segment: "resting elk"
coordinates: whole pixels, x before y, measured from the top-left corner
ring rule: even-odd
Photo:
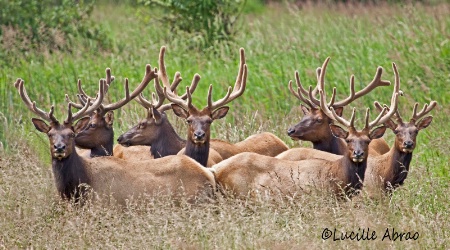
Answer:
[[[412,159],[412,153],[416,146],[416,138],[419,131],[429,126],[432,121],[432,116],[425,116],[437,105],[437,101],[431,101],[429,105],[425,104],[421,111],[417,112],[418,103],[415,103],[412,116],[409,121],[404,121],[397,110],[393,116],[393,119],[386,120],[385,125],[393,131],[395,135],[395,141],[389,152],[379,156],[371,156],[368,161],[368,166],[366,172],[366,178],[363,185],[373,194],[380,190],[391,191],[404,183],[409,171],[410,163]],[[393,64],[396,82],[400,83],[400,78],[395,64]],[[378,110],[382,110],[382,106],[376,101],[375,105]]]
[[[128,79],[125,79],[125,97],[115,103],[105,104],[102,103],[94,112],[90,114],[90,121],[86,128],[78,133],[75,138],[75,143],[77,147],[90,150],[90,157],[105,156],[113,155],[114,134],[113,127],[113,122],[114,116],[113,111],[120,108],[132,100],[144,90],[151,80],[157,78],[155,70],[152,70],[150,65],[146,65],[146,72],[141,82],[134,91],[130,93]],[[85,91],[82,88],[80,79],[77,84],[79,93],[77,96],[81,103],[82,104],[73,103],[66,94],[66,100],[75,108],[80,109],[84,106],[88,99],[92,101],[96,99],[87,95]],[[109,88],[111,83],[114,79],[109,68],[106,68],[106,76],[104,89],[105,95]],[[139,154],[138,158],[143,159],[142,155],[147,156],[141,152],[137,152],[142,154]]]
[[[291,93],[304,103],[300,106],[304,115],[299,123],[289,128],[287,132],[290,137],[294,140],[300,140],[311,141],[313,144],[313,148],[319,150],[339,155],[343,155],[346,151],[346,146],[344,141],[340,138],[334,137],[328,125],[333,123],[333,119],[326,116],[320,108],[320,100],[315,97],[318,88],[324,89],[324,80],[327,66],[330,59],[329,56],[323,64],[322,67],[317,69],[317,78],[318,84],[314,90],[310,87],[308,92],[301,84],[298,71],[295,72],[295,78],[297,85],[297,92],[292,88],[292,81],[289,82],[289,89]],[[336,102],[332,99],[328,105],[333,108],[338,115],[342,115],[343,108],[355,100],[367,94],[378,86],[390,86],[390,81],[381,80],[383,68],[378,66],[374,79],[363,89],[355,93],[354,84],[354,74],[350,78],[350,94],[346,99]],[[277,158],[291,160],[300,160],[308,158],[307,153],[308,149],[298,148],[294,148],[280,154]],[[389,151],[389,147],[383,138],[372,140],[369,150],[369,155],[378,155]]]
[[[188,155],[199,162],[204,166],[208,159],[208,152],[210,152],[210,147],[218,152],[224,159],[240,152],[249,151],[274,156],[287,149],[287,145],[274,135],[267,133],[263,133],[252,136],[239,143],[233,144],[223,141],[210,139],[210,125],[216,119],[224,118],[230,108],[224,105],[241,96],[245,90],[247,77],[247,67],[245,63],[245,56],[244,49],[240,48],[240,62],[238,75],[233,90],[230,86],[227,93],[222,99],[215,102],[212,101],[212,85],[210,85],[208,92],[208,105],[201,110],[192,105],[192,101],[190,93],[186,89],[187,97],[187,101],[183,100],[170,90],[168,83],[164,60],[164,56],[165,46],[161,49],[159,78],[164,83],[164,94],[169,101],[173,102],[172,109],[177,116],[186,120],[189,125],[188,130],[188,136],[185,149],[181,149],[180,153]]]
[[[369,108],[366,112],[365,125],[363,130],[357,131],[354,126],[355,114],[355,108],[349,122],[337,114],[332,106],[325,105],[323,89],[318,89],[321,97],[321,107],[327,115],[331,114],[331,119],[346,127],[348,131],[334,124],[329,125],[333,135],[343,139],[346,144],[346,152],[337,159],[333,160],[314,159],[298,161],[290,161],[249,153],[244,153],[234,156],[215,165],[212,170],[215,175],[217,184],[223,188],[231,190],[236,196],[245,196],[256,191],[280,192],[285,195],[292,195],[296,193],[304,193],[313,189],[330,190],[337,194],[341,194],[343,189],[347,195],[351,195],[355,189],[361,189],[367,164],[369,144],[373,139],[380,138],[386,130],[385,126],[375,127],[385,122],[393,115],[397,108],[398,93],[394,92],[391,102],[390,111],[385,114],[385,108],[374,121],[369,122]]]
[[[32,121],[37,130],[48,135],[52,160],[52,167],[57,189],[62,198],[79,202],[89,187],[98,194],[111,196],[120,204],[125,204],[127,199],[144,195],[154,196],[167,194],[176,197],[183,195],[193,202],[204,195],[212,195],[215,189],[215,183],[213,175],[199,164],[186,156],[174,156],[138,162],[131,162],[109,156],[90,158],[80,157],[75,149],[75,137],[89,121],[90,117],[82,117],[98,109],[102,102],[104,91],[104,80],[100,82],[98,96],[91,106],[88,98],[86,104],[75,114],[71,113],[72,104],[68,103],[68,116],[61,124],[53,115],[54,109],[53,105],[48,113],[36,107],[36,103],[31,101],[26,92],[23,80],[18,79],[15,83],[22,99],[28,108],[42,119],[33,118]]]
[[[156,94],[152,92],[152,101],[145,99],[143,95],[139,95],[136,101],[146,109],[148,113],[146,118],[141,120],[138,124],[125,133],[119,136],[118,140],[119,144],[126,147],[138,145],[145,145],[150,146],[150,153],[146,152],[146,155],[151,155],[155,158],[164,157],[168,155],[176,155],[186,144],[186,140],[182,139],[175,131],[164,112],[172,108],[171,103],[163,105],[165,98],[164,92],[159,82],[159,78],[155,78],[155,86]],[[206,166],[211,166],[223,159],[216,151],[211,151],[209,160]],[[177,87],[182,79],[180,73],[177,72],[170,87],[171,91],[175,93]],[[195,90],[201,77],[196,74],[193,79],[188,91],[192,94]],[[162,81],[166,81],[169,86],[167,72],[165,70],[160,77]],[[164,50],[161,50],[160,56],[160,63],[161,67],[166,67],[161,63],[164,59]],[[184,100],[187,98],[187,93],[179,97]]]

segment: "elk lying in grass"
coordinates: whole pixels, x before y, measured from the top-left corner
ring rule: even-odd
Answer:
[[[385,125],[393,131],[395,135],[395,141],[389,152],[379,156],[374,156],[369,158],[366,173],[366,178],[364,182],[365,187],[371,192],[376,192],[380,190],[390,191],[403,184],[408,174],[410,163],[412,159],[412,153],[416,145],[416,138],[419,131],[429,126],[432,121],[432,116],[423,117],[430,112],[438,103],[433,101],[428,105],[426,103],[421,111],[417,112],[418,103],[415,103],[411,119],[407,122],[403,121],[398,111],[394,114],[393,119],[386,120]],[[401,82],[395,64],[393,64],[394,71],[396,75],[396,81]],[[378,110],[382,110],[382,106],[376,101],[375,105]]]
[[[75,137],[89,121],[89,117],[80,118],[100,108],[104,92],[102,80],[100,84],[98,97],[91,106],[89,98],[85,105],[74,115],[71,111],[71,103],[68,104],[68,116],[64,122],[60,123],[53,115],[54,107],[47,113],[36,107],[36,103],[31,101],[27,94],[22,80],[18,79],[15,84],[19,91],[21,98],[29,109],[44,120],[33,118],[32,121],[37,130],[48,135],[52,160],[52,167],[57,189],[62,198],[76,201],[87,192],[87,186],[91,187],[96,193],[113,197],[119,204],[125,204],[127,199],[144,195],[154,196],[164,194],[176,196],[183,195],[193,201],[204,194],[212,195],[215,188],[214,176],[195,161],[185,156],[174,156],[139,162],[131,162],[109,156],[90,158],[79,157],[75,149]],[[50,122],[49,126],[45,121]]]
[[[297,85],[297,92],[292,88],[292,81],[289,82],[289,88],[290,92],[305,104],[300,104],[304,115],[299,123],[288,129],[288,134],[292,139],[310,141],[313,143],[313,148],[319,150],[339,155],[343,155],[346,151],[346,146],[344,140],[334,137],[330,129],[329,124],[333,124],[333,120],[326,116],[320,108],[320,100],[314,97],[319,89],[324,89],[324,80],[327,66],[330,58],[327,58],[322,67],[317,69],[317,78],[318,84],[314,90],[310,87],[308,92],[301,84],[298,71],[295,72],[295,78]],[[333,97],[328,104],[328,108],[332,107],[338,115],[341,115],[344,107],[360,97],[364,96],[377,87],[382,86],[389,86],[391,82],[381,80],[383,69],[379,66],[373,80],[363,89],[355,93],[354,86],[354,74],[350,79],[350,95],[344,100],[337,102],[333,99],[335,96],[335,89],[333,89]],[[383,138],[372,140],[369,150],[369,155],[378,155],[389,151],[389,147]],[[280,154],[279,158],[289,160],[296,160],[307,159],[307,152],[303,152],[303,148],[294,148]]]
[[[101,104],[90,116],[90,121],[86,128],[78,133],[75,138],[75,143],[77,147],[90,150],[90,157],[113,155],[114,134],[113,127],[113,110],[119,109],[140,94],[144,90],[151,80],[157,77],[155,70],[152,70],[150,65],[146,65],[146,71],[142,81],[133,92],[130,93],[128,79],[125,79],[125,97],[115,103],[105,104]],[[81,103],[79,104],[72,102],[66,94],[66,100],[74,107],[78,109],[82,108],[88,100],[94,101],[96,99],[88,96],[82,88],[80,79],[78,82],[78,89],[79,93],[77,96]],[[105,95],[110,86],[110,85],[114,78],[111,74],[111,70],[107,67],[106,72],[106,76],[104,89]]]
[[[214,120],[222,118],[227,114],[229,107],[224,105],[228,103],[242,95],[246,87],[247,71],[247,66],[245,63],[245,58],[244,51],[241,47],[240,52],[240,63],[239,72],[232,92],[232,87],[229,87],[226,96],[215,102],[212,101],[212,85],[210,85],[208,92],[208,105],[201,110],[195,107],[192,103],[192,98],[188,88],[186,88],[187,100],[184,100],[170,90],[167,79],[165,78],[166,74],[163,58],[161,55],[159,77],[164,85],[164,93],[167,99],[172,102],[172,109],[177,116],[186,120],[188,124],[188,133],[186,147],[181,150],[179,154],[184,154],[194,159],[205,167],[206,167],[210,150],[210,125]],[[162,49],[162,55],[164,54],[164,46]]]
[[[138,145],[145,145],[150,146],[150,154],[155,158],[164,157],[168,155],[175,155],[186,146],[186,140],[182,139],[175,131],[167,117],[165,111],[172,109],[171,103],[163,105],[165,98],[164,91],[157,78],[155,81],[155,88],[156,94],[152,92],[152,101],[145,99],[143,95],[139,95],[137,100],[139,104],[146,108],[148,114],[146,118],[141,120],[138,124],[125,133],[119,136],[118,141],[121,145],[128,147]],[[170,86],[171,92],[176,93],[176,89],[182,79],[179,71],[175,75],[172,84],[168,83],[168,78],[164,63],[165,46],[160,50],[159,65],[163,70],[158,73],[166,86]],[[222,160],[221,156],[213,150],[210,150],[207,165],[209,167]],[[190,95],[194,92],[201,77],[196,73],[189,88]],[[187,99],[187,93],[179,97],[183,100]]]
[[[189,124],[188,133],[188,137],[185,148],[179,153],[191,156],[203,165],[205,165],[210,147],[221,155],[223,159],[230,157],[238,153],[249,151],[267,155],[274,156],[288,149],[285,143],[271,133],[263,133],[251,136],[245,140],[234,144],[216,139],[210,140],[210,125],[215,119],[219,119],[223,117],[227,114],[229,107],[223,106],[242,95],[246,87],[247,71],[247,67],[245,63],[245,56],[244,49],[240,49],[240,62],[238,75],[233,90],[230,86],[225,97],[215,102],[212,102],[212,85],[210,85],[208,93],[208,104],[204,109],[200,110],[193,106],[191,102],[191,95],[188,93],[187,102],[180,98],[171,91],[167,91],[169,88],[166,70],[164,60],[164,55],[165,47],[161,49],[159,77],[165,86],[165,94],[168,99],[173,102],[172,109],[176,115],[186,120]]]
[[[344,139],[346,143],[346,153],[335,160],[314,159],[299,161],[288,161],[259,155],[251,153],[242,153],[225,160],[214,166],[212,170],[215,175],[217,184],[232,191],[236,196],[244,196],[254,191],[278,191],[286,195],[291,195],[297,192],[304,193],[312,188],[329,189],[338,194],[344,190],[347,194],[351,194],[353,190],[361,188],[367,164],[369,144],[373,139],[379,138],[384,134],[386,126],[374,127],[385,122],[393,115],[397,108],[398,94],[394,92],[391,102],[390,112],[384,114],[385,108],[374,121],[369,122],[369,109],[366,113],[365,126],[363,130],[357,131],[354,126],[355,112],[354,108],[350,122],[337,115],[332,106],[328,110],[328,105],[325,104],[323,90],[319,89],[321,100],[321,107],[327,115],[332,114],[333,119],[348,128],[348,132],[336,125],[330,124],[330,129],[335,136]]]

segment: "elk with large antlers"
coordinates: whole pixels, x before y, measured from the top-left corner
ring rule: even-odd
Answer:
[[[152,70],[150,65],[146,65],[145,74],[140,84],[130,94],[129,87],[129,83],[127,77],[125,80],[125,97],[116,102],[108,104],[101,104],[90,116],[90,121],[86,128],[77,134],[75,140],[76,146],[81,148],[90,150],[90,157],[113,155],[114,132],[113,129],[113,111],[120,108],[132,100],[144,90],[151,80],[157,78],[156,69]],[[79,93],[77,96],[81,104],[73,103],[66,94],[66,99],[74,108],[81,109],[86,104],[88,100],[93,101],[95,98],[88,96],[82,88],[80,79],[77,83]],[[106,68],[106,76],[104,90],[104,96],[109,88],[111,83],[114,79],[109,68]]]
[[[419,131],[429,126],[433,118],[432,116],[425,116],[438,105],[436,101],[431,101],[429,105],[425,104],[421,111],[417,112],[418,103],[415,103],[412,116],[409,121],[404,121],[397,110],[391,119],[387,120],[384,124],[394,132],[395,136],[395,140],[394,144],[389,152],[379,156],[374,156],[369,158],[366,173],[366,178],[364,182],[365,187],[371,192],[376,192],[380,190],[390,191],[403,184],[408,174],[410,163],[412,159],[412,153],[416,146],[416,138]],[[393,64],[396,82],[400,83],[400,78],[395,64]],[[376,101],[375,105],[378,110],[382,110],[382,106]]]
[[[75,149],[75,137],[89,121],[89,117],[81,117],[95,111],[100,107],[104,93],[104,80],[100,80],[98,96],[90,106],[91,99],[87,99],[85,105],[76,113],[72,115],[71,108],[72,104],[68,103],[68,118],[61,124],[53,115],[54,107],[47,113],[36,107],[36,103],[31,101],[26,92],[23,80],[18,79],[15,84],[23,101],[31,111],[43,119],[32,118],[32,121],[37,130],[48,135],[52,160],[52,167],[57,189],[62,198],[78,200],[87,190],[87,185],[91,187],[96,193],[111,196],[121,204],[125,204],[127,199],[144,195],[154,196],[167,194],[175,196],[184,195],[192,201],[204,194],[212,195],[215,189],[215,182],[212,174],[195,161],[185,156],[174,156],[139,162],[131,162],[109,156],[90,158],[79,157]],[[49,126],[45,121],[50,122]]]
[[[329,126],[334,120],[325,115],[320,107],[320,100],[315,97],[319,89],[324,90],[324,80],[327,66],[330,59],[329,56],[320,68],[316,69],[317,77],[317,85],[314,91],[311,87],[307,91],[301,83],[298,71],[295,72],[295,78],[297,86],[297,90],[293,90],[292,81],[289,81],[289,89],[292,94],[302,101],[301,108],[304,115],[299,123],[289,128],[287,132],[290,137],[295,140],[300,140],[311,141],[313,144],[313,148],[319,150],[339,155],[343,155],[346,151],[346,146],[344,141],[340,138],[334,137]],[[335,101],[336,89],[333,89],[333,94],[331,100],[327,104],[328,108],[332,107],[338,115],[342,115],[343,108],[355,100],[367,94],[377,87],[382,86],[389,86],[390,82],[381,79],[383,68],[378,66],[374,79],[364,88],[355,93],[354,84],[354,74],[350,78],[350,95],[345,99],[341,101]],[[389,151],[389,147],[383,138],[372,140],[369,150],[369,155],[378,155]],[[294,148],[280,154],[280,159],[295,160],[307,159],[307,155],[303,148]]]
[[[215,102],[212,101],[212,85],[210,85],[208,92],[208,105],[201,110],[193,106],[190,92],[186,88],[187,102],[170,90],[164,60],[165,47],[162,47],[160,54],[160,70],[158,73],[160,79],[164,85],[164,93],[167,99],[173,102],[172,109],[176,115],[186,120],[189,125],[188,130],[188,136],[185,148],[180,151],[180,154],[185,154],[195,159],[203,165],[207,162],[210,147],[221,155],[224,159],[243,151],[242,150],[271,155],[274,156],[287,149],[287,146],[277,137],[269,133],[263,133],[249,137],[247,140],[234,144],[219,140],[210,140],[210,125],[216,119],[223,118],[227,113],[230,107],[223,106],[242,95],[246,87],[247,73],[247,67],[245,61],[244,49],[240,48],[240,63],[239,70],[234,87],[229,87],[226,96]]]
[[[334,160],[313,159],[298,161],[289,161],[248,153],[242,153],[221,162],[213,167],[217,183],[226,189],[230,189],[235,195],[244,196],[256,190],[278,191],[284,194],[292,194],[298,192],[305,192],[311,188],[330,189],[336,193],[340,193],[343,189],[347,194],[351,194],[354,189],[361,189],[367,164],[369,144],[372,140],[383,136],[386,126],[375,127],[385,122],[393,115],[397,108],[398,93],[394,92],[391,101],[390,111],[385,114],[385,108],[374,121],[369,122],[369,110],[367,109],[364,129],[360,131],[356,130],[354,125],[355,115],[355,108],[349,122],[338,115],[332,106],[330,108],[325,102],[325,95],[323,89],[318,90],[321,97],[320,106],[329,118],[345,126],[348,131],[334,124],[329,125],[332,132],[335,136],[343,139],[346,143],[346,153]]]

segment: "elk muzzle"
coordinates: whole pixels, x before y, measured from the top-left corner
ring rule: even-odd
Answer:
[[[403,152],[407,153],[411,153],[414,150],[415,146],[414,142],[412,140],[408,140],[403,142]]]
[[[192,138],[194,142],[194,143],[199,144],[201,144],[205,142],[206,140],[206,133],[202,130],[197,130],[195,131],[194,132]]]
[[[353,162],[360,162],[364,161],[365,158],[364,157],[365,154],[364,151],[360,150],[354,150],[353,153],[352,158]]]

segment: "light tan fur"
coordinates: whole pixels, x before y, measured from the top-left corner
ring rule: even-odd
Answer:
[[[148,146],[141,146],[125,147],[119,144],[116,144],[113,149],[113,153],[114,157],[120,158],[126,160],[138,161],[154,159],[152,155],[150,154]]]

